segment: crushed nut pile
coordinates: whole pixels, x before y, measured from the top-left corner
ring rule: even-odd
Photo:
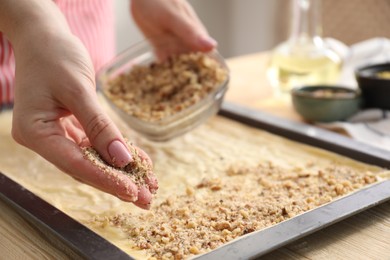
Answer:
[[[137,148],[133,145],[129,143],[127,144],[132,155],[133,161],[124,167],[122,168],[117,168],[110,165],[106,163],[103,159],[93,147],[83,147],[82,150],[85,158],[90,161],[96,166],[98,167],[104,172],[108,174],[113,174],[114,171],[124,174],[130,177],[133,182],[139,187],[144,186],[148,186],[145,181],[148,177],[152,170],[152,165],[146,160],[141,157],[139,153]]]
[[[191,53],[178,55],[160,63],[153,63],[148,66],[134,66],[130,72],[122,74],[108,83],[108,87],[105,91],[106,94],[114,103],[128,114],[146,121],[152,122],[157,121],[177,113],[193,105],[203,99],[210,93],[219,87],[227,78],[227,72],[217,61],[203,53]]]
[[[252,168],[236,166],[227,169],[224,177],[215,179],[211,178],[202,180],[198,185],[187,188],[183,194],[170,197],[158,205],[153,206],[150,212],[141,215],[123,214],[110,217],[97,217],[94,222],[102,227],[109,225],[118,227],[128,234],[129,239],[136,245],[134,249],[147,251],[152,259],[181,259],[206,252],[238,237],[275,224],[317,207],[346,194],[378,180],[372,172],[357,172],[346,166],[331,166],[315,171],[312,163],[303,168],[284,169],[268,161]]]

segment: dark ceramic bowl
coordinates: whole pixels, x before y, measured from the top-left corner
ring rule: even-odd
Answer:
[[[317,85],[313,86],[306,86],[294,88],[291,92],[292,102],[295,109],[305,120],[316,122],[328,122],[345,120],[359,111],[362,102],[361,98],[360,91],[340,86],[336,86]]]
[[[366,66],[359,68],[355,71],[355,75],[358,85],[361,90],[364,101],[365,107],[373,108],[390,109],[390,63],[386,63],[382,64],[378,64],[374,65]]]

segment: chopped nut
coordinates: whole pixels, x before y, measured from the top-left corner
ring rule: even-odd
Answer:
[[[195,222],[191,221],[189,223],[188,221],[187,227],[190,228],[195,228],[197,226]]]
[[[189,248],[189,252],[192,254],[196,254],[195,255],[200,253],[199,249],[197,247],[193,246]]]
[[[239,212],[244,219],[250,218],[249,217],[249,213],[248,212],[244,210],[240,210]]]
[[[145,121],[154,122],[170,116],[179,112],[193,105],[201,100],[218,87],[227,79],[227,72],[217,61],[203,53],[195,53],[183,54],[172,57],[166,61],[159,63],[153,63],[148,66],[135,66],[129,71],[108,82],[108,86],[104,93],[120,108],[128,114],[141,119]]]
[[[166,237],[162,237],[161,239],[161,243],[162,241],[165,245],[166,244],[170,241],[170,239]]]
[[[212,250],[229,241],[243,235],[271,226],[328,202],[357,188],[364,186],[366,182],[377,181],[372,173],[358,172],[353,172],[347,167],[337,166],[323,167],[314,174],[308,174],[300,168],[285,169],[272,162],[266,162],[252,167],[247,166],[226,168],[225,176],[205,178],[197,185],[184,187],[181,195],[171,196],[152,209],[153,214],[146,214],[138,216],[124,215],[118,215],[107,220],[107,218],[101,220],[102,225],[114,225],[120,227],[129,234],[129,238],[135,243],[134,248],[145,250],[157,259],[181,259]],[[142,226],[132,227],[128,225],[130,219]],[[237,189],[237,185],[245,183],[245,189]],[[217,186],[224,188],[217,192],[212,189]]]
[[[215,229],[220,231],[226,229],[230,229],[231,227],[230,223],[226,221],[222,221],[224,222],[220,222],[215,225]]]
[[[186,193],[189,197],[190,196],[194,195],[195,192],[193,188],[189,186],[187,186],[186,189]]]

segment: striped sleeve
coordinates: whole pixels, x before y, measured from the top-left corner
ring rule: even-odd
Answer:
[[[56,0],[57,5],[64,15],[72,32],[81,40],[90,54],[95,70],[98,70],[114,56],[115,52],[115,40],[113,4],[112,0]],[[0,31],[0,106],[13,103],[14,97],[14,87],[15,61],[11,44]]]
[[[0,104],[6,105],[12,103],[14,98],[13,85],[14,80],[15,62],[12,47],[10,43],[0,31]]]
[[[57,4],[65,16],[72,31],[75,35],[79,37],[89,52],[93,62],[95,70],[96,72],[103,65],[113,58],[115,51],[115,31],[113,4],[112,0],[56,0]]]

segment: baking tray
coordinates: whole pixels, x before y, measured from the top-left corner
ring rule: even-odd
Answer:
[[[390,179],[367,187],[329,203],[262,230],[251,233],[224,245],[210,252],[196,257],[196,259],[245,259],[258,257],[284,245],[309,234],[390,199]],[[103,238],[13,181],[0,172],[0,198],[17,210],[23,217],[45,233],[49,234],[69,248],[78,256],[87,259],[133,259],[131,257]],[[357,142],[335,133],[309,125],[285,120],[267,114],[234,104],[225,102],[220,111],[220,115],[260,129],[268,131],[295,141],[324,149],[366,163],[390,169],[390,152]]]

